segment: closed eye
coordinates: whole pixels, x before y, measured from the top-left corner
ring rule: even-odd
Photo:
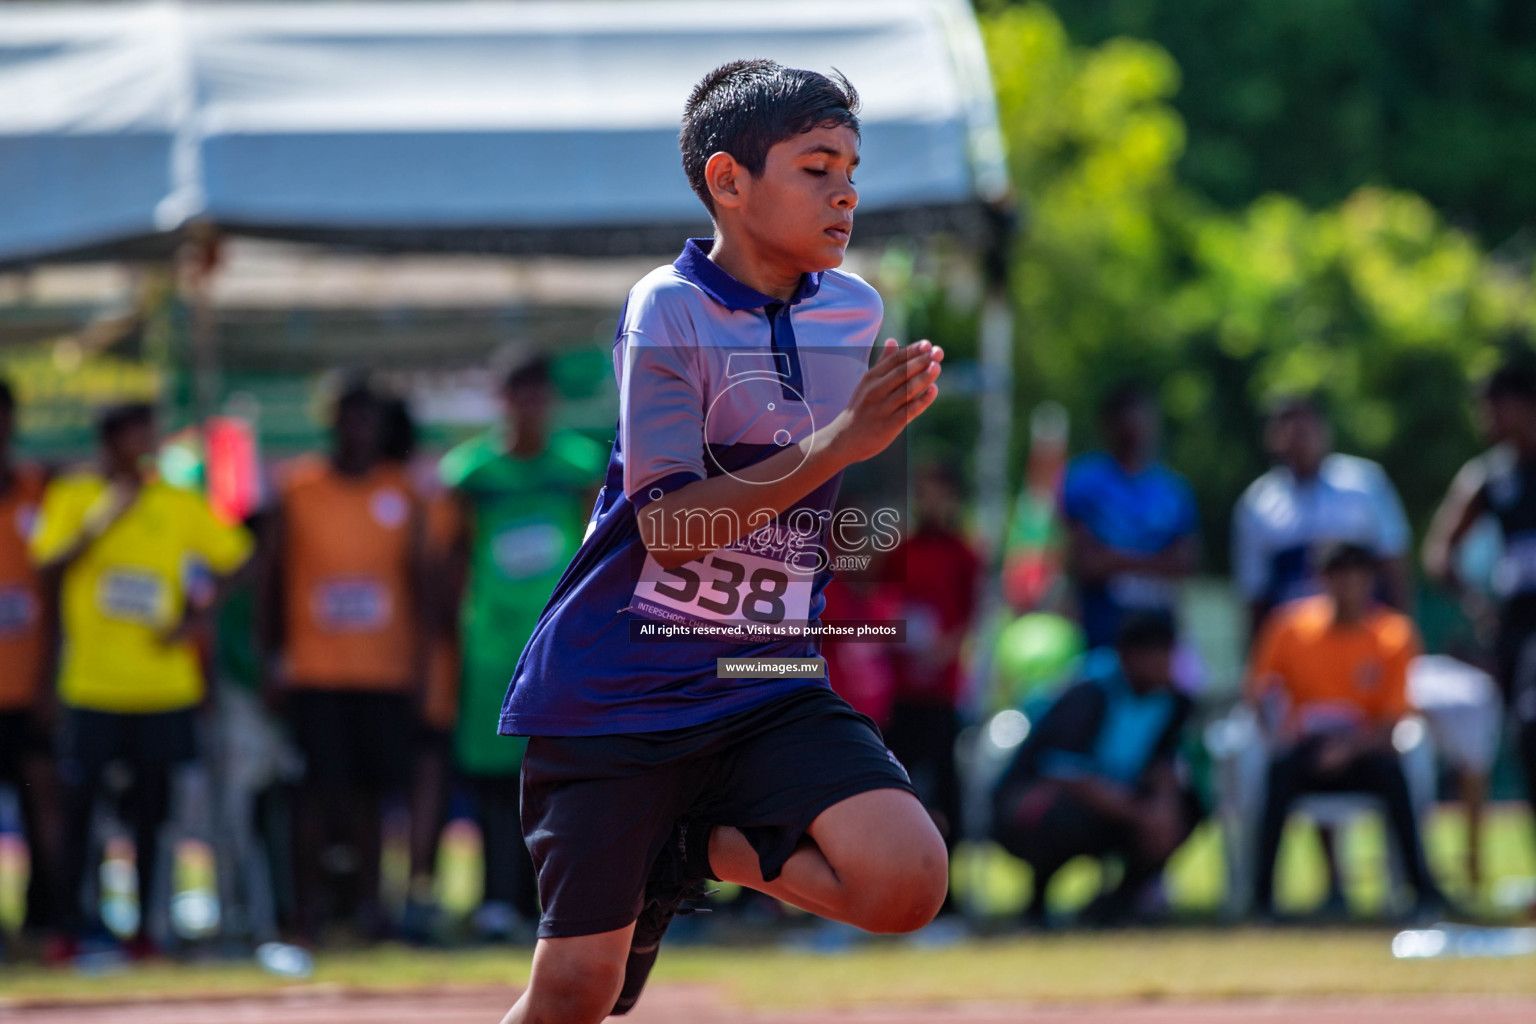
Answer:
[[[829,172],[825,170],[812,169],[808,168],[804,170],[809,174],[818,177],[825,177]],[[850,174],[847,182],[851,185],[856,183]]]

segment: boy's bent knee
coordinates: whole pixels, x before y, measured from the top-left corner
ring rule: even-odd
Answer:
[[[911,932],[924,927],[937,915],[948,893],[949,869],[946,851],[935,833],[932,842],[917,843],[900,861],[881,870],[872,872],[859,886],[855,924],[867,931],[884,934],[897,934]]]

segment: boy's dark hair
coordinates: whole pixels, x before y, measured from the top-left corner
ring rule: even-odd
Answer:
[[[1484,382],[1481,391],[1483,398],[1492,401],[1509,398],[1521,400],[1536,406],[1536,369],[1529,365],[1510,363],[1499,368]]]
[[[761,176],[771,146],[814,128],[846,126],[859,133],[859,94],[842,74],[834,69],[831,77],[812,71],[788,68],[766,58],[732,61],[707,74],[692,91],[685,107],[679,141],[683,166],[690,185],[713,216],[715,207],[705,179],[705,164],[715,152],[727,152],[755,176]]]
[[[1353,569],[1377,570],[1380,561],[1375,551],[1368,546],[1351,542],[1336,542],[1327,546],[1319,553],[1318,562],[1321,570],[1324,574]]]
[[[1177,629],[1172,615],[1166,612],[1142,610],[1127,613],[1122,620],[1116,636],[1116,647],[1123,651],[1154,649],[1165,650],[1172,649],[1176,643]]]
[[[16,406],[16,401],[14,392],[12,387],[8,380],[0,377],[0,407],[8,411],[13,411]]]
[[[415,420],[405,399],[395,396],[386,396],[379,400],[381,422],[379,452],[384,459],[397,462],[404,462],[410,459],[417,445],[417,429]]]
[[[551,384],[553,377],[551,359],[545,354],[539,353],[513,363],[504,376],[502,388],[509,391],[526,387],[547,386]]]
[[[113,405],[103,409],[98,413],[96,422],[98,439],[105,444],[109,444],[125,431],[134,427],[154,424],[155,408],[147,402],[130,402]]]

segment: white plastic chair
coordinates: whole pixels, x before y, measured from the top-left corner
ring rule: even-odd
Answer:
[[[1227,883],[1226,913],[1240,919],[1250,908],[1271,751],[1252,709],[1244,705],[1206,727],[1205,742],[1212,758],[1218,814],[1222,827]],[[1393,738],[1401,759],[1417,822],[1422,826],[1435,794],[1435,762],[1433,744],[1422,720],[1414,716],[1399,723]],[[1379,800],[1367,794],[1323,793],[1303,796],[1293,804],[1291,814],[1302,814],[1317,824],[1344,831],[1367,815],[1383,813]],[[1396,848],[1389,844],[1388,867],[1392,893],[1401,893],[1407,867],[1397,862]]]

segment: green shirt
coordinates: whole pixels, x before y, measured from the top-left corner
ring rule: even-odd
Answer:
[[[582,541],[591,510],[591,493],[601,481],[608,455],[607,448],[575,432],[554,432],[544,452],[528,459],[510,456],[496,431],[463,442],[444,456],[439,469],[444,483],[462,496],[470,539],[470,561],[461,636],[463,670],[455,745],[460,767],[471,775],[503,775],[518,770],[525,741],[497,735],[497,725],[508,682],[543,608]]]

